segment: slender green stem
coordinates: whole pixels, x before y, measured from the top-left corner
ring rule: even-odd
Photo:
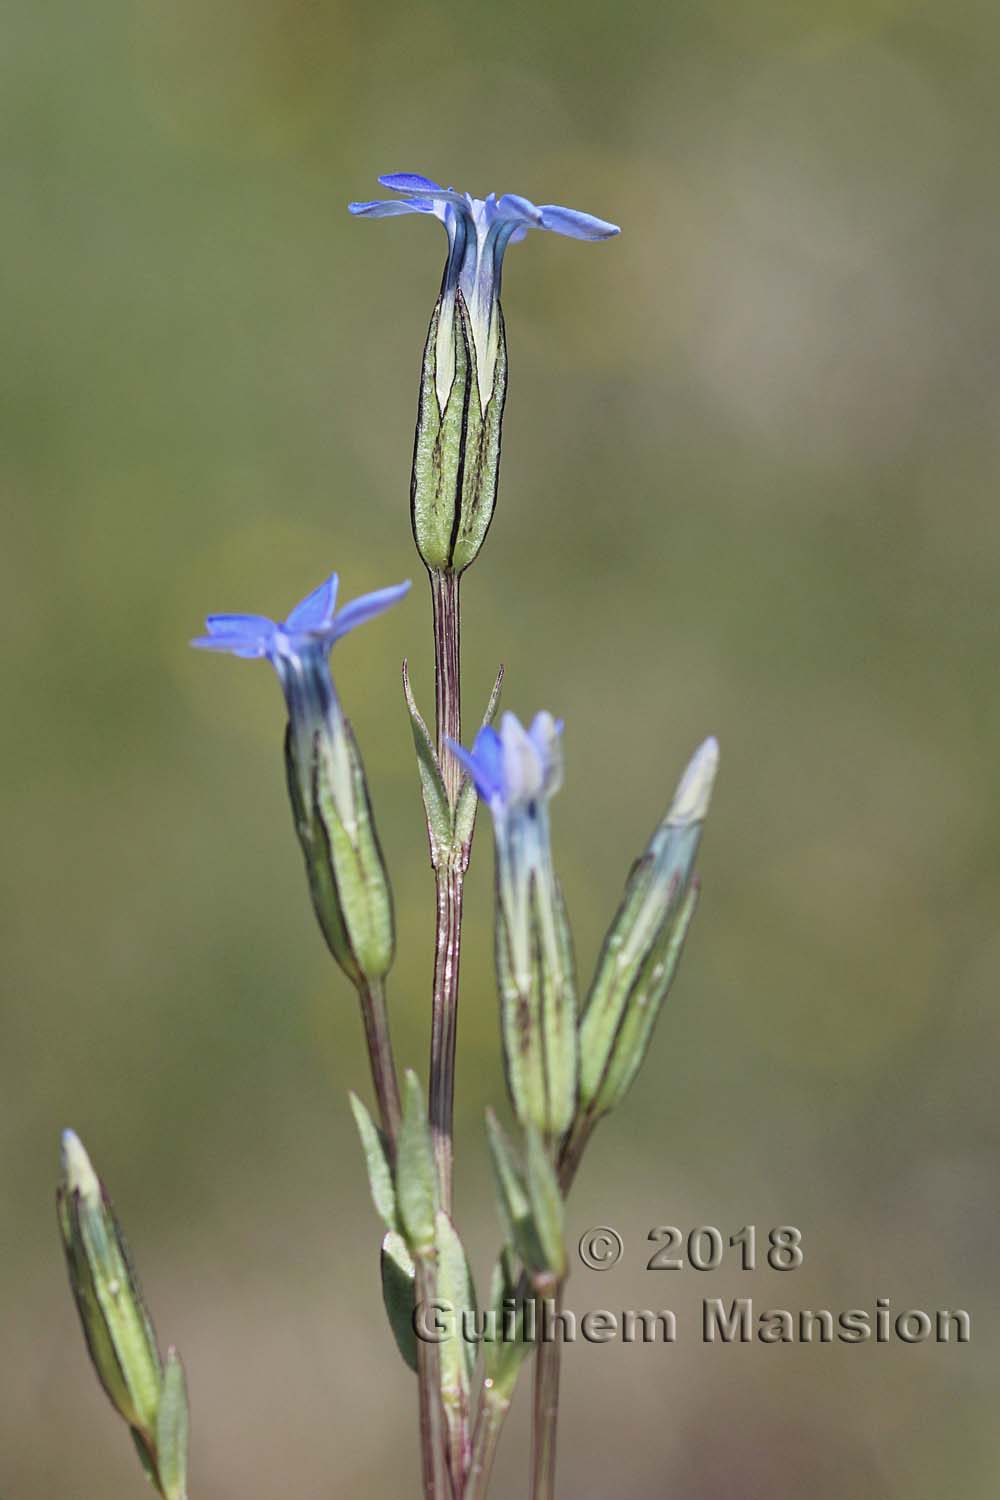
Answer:
[[[436,867],[436,928],[431,1037],[429,1115],[439,1176],[442,1207],[450,1214],[452,1198],[454,1081],[464,872],[468,861],[468,850],[455,850]],[[433,571],[430,576],[432,597],[435,671],[436,747],[449,805],[454,809],[461,779],[461,768],[446,747],[446,739],[461,740],[460,641],[460,579],[456,573]]]
[[[551,1338],[540,1337],[535,1356],[534,1390],[532,1420],[532,1469],[531,1500],[555,1500],[556,1445],[561,1357],[561,1340],[553,1328]],[[552,1298],[554,1314],[558,1315],[562,1307],[563,1285],[560,1281]]]
[[[473,1471],[475,1467],[477,1451],[481,1444],[488,1443],[488,1461],[491,1465],[510,1403],[513,1387],[506,1394],[503,1402],[495,1401],[491,1382],[487,1379],[482,1382],[473,1437]],[[558,1161],[558,1174],[563,1196],[567,1198],[580,1163],[583,1152],[597,1122],[585,1116],[580,1125],[573,1128],[563,1144]],[[526,1273],[522,1272],[513,1296],[519,1301],[529,1294],[529,1281]],[[465,1500],[478,1500],[479,1493],[485,1495],[485,1484],[488,1480],[488,1472],[481,1489],[466,1495]],[[483,1429],[488,1426],[488,1435]]]
[[[417,1352],[421,1457],[424,1500],[457,1500],[448,1467],[444,1417],[441,1398],[440,1349],[435,1341],[417,1337]],[[418,1306],[428,1307],[433,1304],[436,1292],[436,1276],[433,1262],[418,1259],[416,1263],[416,1294]]]
[[[378,1105],[382,1127],[390,1157],[395,1160],[395,1149],[401,1114],[399,1089],[388,1022],[384,984],[382,980],[360,982],[358,989],[374,1088]]]
[[[488,1379],[484,1384],[479,1408],[473,1432],[471,1461],[463,1500],[485,1500],[487,1493],[500,1435],[510,1403],[509,1395],[501,1394]]]

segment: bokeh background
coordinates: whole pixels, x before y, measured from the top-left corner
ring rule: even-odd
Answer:
[[[564,714],[569,776],[554,813],[557,850],[586,976],[625,875],[693,746],[714,731],[723,755],[694,936],[647,1068],[623,1112],[601,1128],[570,1205],[571,1234],[610,1223],[627,1245],[615,1272],[574,1272],[574,1308],[674,1307],[682,1328],[674,1349],[575,1345],[565,1356],[562,1495],[914,1500],[995,1495],[997,1460],[998,623],[997,9],[983,0],[650,0],[632,5],[303,0],[57,0],[7,8],[1,62],[4,338],[2,422],[3,772],[0,1493],[8,1500],[143,1494],[131,1447],[91,1376],[66,1286],[52,1207],[59,1128],[75,1125],[114,1190],[162,1336],[183,1350],[194,1404],[193,1495],[221,1500],[416,1495],[415,1391],[382,1323],[372,1214],[345,1093],[366,1083],[354,1000],[314,931],[282,786],[280,695],[265,668],[195,655],[185,645],[209,608],[283,611],[334,566],[348,596],[412,574],[418,584],[406,605],[337,648],[338,681],[363,743],[396,892],[400,943],[390,994],[401,1061],[425,1067],[432,892],[398,671],[407,653],[422,704],[432,706],[428,600],[408,532],[408,468],[420,351],[443,260],[444,236],[430,221],[353,222],[344,209],[391,169],[578,206],[621,223],[620,239],[592,247],[538,234],[510,251],[505,282],[511,373],[500,503],[490,541],[465,586],[466,705],[474,720],[502,658],[508,707]],[[460,1220],[484,1278],[496,1238],[481,1112],[502,1098],[490,947],[490,832],[482,829],[470,881],[458,1099]],[[696,1335],[699,1299],[717,1295],[791,1307],[966,1307],[974,1324],[969,1347],[704,1348]],[[807,1259],[798,1273],[646,1273],[650,1226],[800,1226]],[[498,1496],[525,1494],[527,1421],[519,1406],[500,1455]]]

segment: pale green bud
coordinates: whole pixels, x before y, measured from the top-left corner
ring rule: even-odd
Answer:
[[[633,867],[621,905],[606,937],[580,1025],[580,1113],[593,1121],[621,1102],[643,1061],[659,1010],[672,981],[697,900],[697,888],[692,875],[718,764],[718,744],[711,738],[700,747],[685,770],[667,814],[654,833],[645,852]]]
[[[72,1290],[92,1363],[109,1399],[130,1428],[142,1462],[166,1500],[184,1500],[186,1481],[187,1410],[182,1368],[172,1349],[165,1370],[161,1364],[154,1329],[145,1307],[132,1261],[109,1199],[79,1138],[70,1129],[63,1133],[61,1145],[63,1180],[57,1192],[57,1210]]]

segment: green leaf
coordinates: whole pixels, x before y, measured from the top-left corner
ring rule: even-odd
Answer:
[[[564,1232],[564,1204],[554,1166],[538,1131],[529,1126],[526,1131],[526,1183],[535,1227],[548,1271],[559,1281],[565,1276],[567,1270]]]
[[[456,844],[467,851],[472,841],[478,804],[478,796],[472,779],[467,774],[461,782],[456,802],[454,822],[454,835]],[[487,727],[494,721],[498,707],[505,670],[502,664],[499,668],[487,707],[482,722],[482,727]]]
[[[171,1348],[167,1355],[157,1423],[157,1464],[161,1489],[165,1500],[187,1500],[186,1481],[189,1419],[185,1377],[183,1367],[175,1349]]]
[[[453,830],[452,814],[437,754],[425,721],[417,708],[410,684],[407,662],[404,658],[402,669],[403,684],[416,753],[430,846],[432,865],[436,868],[451,846]]]
[[[351,1090],[349,1097],[365,1157],[371,1193],[375,1208],[389,1231],[399,1231],[396,1197],[392,1174],[382,1137],[368,1110],[358,1096]]]
[[[427,1120],[422,1091],[416,1074],[407,1069],[403,1115],[398,1139],[396,1173],[397,1202],[400,1225],[413,1256],[432,1255],[436,1244],[437,1178],[432,1142]]]
[[[474,1286],[464,1247],[452,1220],[442,1211],[438,1211],[436,1224],[438,1257],[436,1293],[439,1299],[450,1306],[453,1313],[454,1337],[443,1341],[440,1347],[442,1393],[446,1406],[456,1395],[461,1397],[463,1408],[467,1404],[470,1384],[474,1373],[478,1347],[474,1340],[463,1337],[463,1313],[476,1314],[477,1304]]]
[[[535,1346],[523,1340],[523,1296],[519,1298],[518,1278],[514,1251],[508,1244],[502,1251],[494,1268],[490,1288],[490,1305],[495,1316],[496,1339],[484,1338],[483,1345],[484,1376],[491,1382],[492,1389],[510,1396],[521,1364]],[[509,1339],[505,1337],[511,1318],[511,1305],[516,1299],[518,1304],[514,1322],[516,1337]]]
[[[381,1273],[383,1300],[391,1329],[401,1356],[411,1370],[417,1371],[417,1345],[413,1322],[415,1307],[415,1267],[404,1240],[398,1233],[390,1231],[383,1238],[381,1248]]]
[[[155,1488],[159,1490],[159,1480],[155,1465],[149,1451],[142,1433],[136,1427],[130,1427],[129,1431],[142,1466],[147,1478]]]
[[[529,1273],[533,1275],[548,1272],[545,1254],[534,1218],[526,1186],[524,1173],[511,1145],[492,1111],[487,1111],[486,1117],[489,1143],[498,1192],[498,1199],[507,1239],[513,1244]]]

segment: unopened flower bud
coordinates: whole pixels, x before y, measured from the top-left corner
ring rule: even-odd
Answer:
[[[699,748],[685,770],[667,814],[654,833],[646,850],[632,870],[621,906],[606,937],[580,1025],[580,1113],[593,1121],[621,1102],[643,1061],[662,1002],[672,982],[698,895],[692,874],[718,764],[718,743],[710,738]]]
[[[154,1331],[147,1313],[125,1242],[108,1198],[78,1137],[70,1129],[63,1133],[61,1147],[63,1179],[57,1193],[57,1208],[72,1290],[92,1362],[109,1399],[152,1456],[155,1452],[156,1428],[162,1381],[162,1370]]]

